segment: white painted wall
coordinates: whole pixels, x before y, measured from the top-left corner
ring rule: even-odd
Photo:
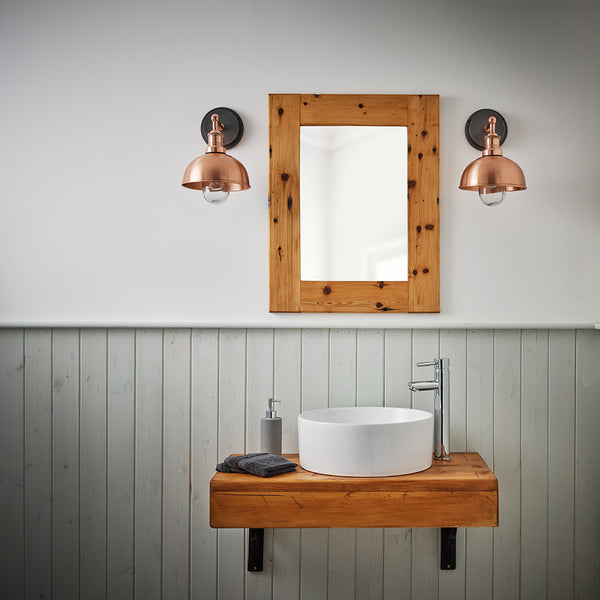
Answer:
[[[0,2],[0,251],[0,324],[240,324],[275,327],[325,325],[437,327],[521,324],[588,325],[600,320],[598,262],[600,258],[600,185],[594,129],[600,97],[598,24],[600,8],[597,2],[422,2],[249,0],[210,2]],[[268,314],[267,222],[267,96],[269,92],[439,93],[441,97],[441,315],[382,315],[272,315]],[[206,111],[221,105],[232,105],[244,119],[246,135],[233,154],[247,166],[253,187],[219,207],[209,206],[200,195],[179,186],[184,167],[205,148],[198,127]],[[488,106],[499,109],[508,120],[509,136],[503,150],[524,168],[529,188],[496,208],[485,208],[474,194],[457,190],[461,170],[478,155],[464,140],[464,121],[476,109]]]

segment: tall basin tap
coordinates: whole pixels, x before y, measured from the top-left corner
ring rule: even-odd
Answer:
[[[430,366],[434,366],[434,379],[427,381],[416,381],[407,383],[409,388],[412,392],[427,391],[434,391],[434,455],[436,459],[441,459],[446,460],[450,459],[450,447],[449,443],[450,421],[449,398],[450,394],[449,383],[449,358],[439,358],[432,361],[416,363],[418,367]]]

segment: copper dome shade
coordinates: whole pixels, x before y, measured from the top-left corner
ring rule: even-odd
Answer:
[[[503,156],[496,155],[494,156],[483,156],[478,158],[469,164],[465,169],[462,175],[459,187],[461,189],[471,191],[478,191],[482,188],[495,187],[503,187],[507,192],[518,191],[526,189],[525,177],[520,167],[513,161]]]
[[[213,152],[215,153],[207,153],[196,158],[188,165],[184,173],[182,185],[190,189],[201,190],[208,186],[211,183],[217,181],[223,183],[223,186],[226,191],[242,191],[250,188],[248,176],[246,169],[238,160],[224,153]]]

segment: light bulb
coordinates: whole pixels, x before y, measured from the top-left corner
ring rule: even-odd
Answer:
[[[220,204],[226,201],[229,195],[229,192],[223,189],[223,183],[216,181],[210,183],[202,189],[204,197],[209,203],[214,204]]]
[[[506,193],[506,188],[494,185],[479,188],[479,196],[481,201],[487,206],[494,206],[500,204],[504,200]]]

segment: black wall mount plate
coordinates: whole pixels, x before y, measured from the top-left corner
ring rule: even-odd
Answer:
[[[506,139],[508,131],[506,120],[497,110],[487,109],[481,109],[475,112],[467,119],[465,127],[465,134],[467,139],[471,146],[479,150],[483,150],[485,146],[484,138],[487,133],[484,128],[488,125],[488,120],[490,116],[496,117],[496,132],[500,137],[500,145],[502,145]]]
[[[242,120],[238,113],[229,108],[223,107],[217,107],[208,112],[204,117],[201,124],[201,133],[204,141],[208,143],[208,135],[212,128],[211,116],[215,113],[219,115],[219,119],[225,128],[222,130],[224,146],[227,149],[234,147],[242,138],[244,130]]]

